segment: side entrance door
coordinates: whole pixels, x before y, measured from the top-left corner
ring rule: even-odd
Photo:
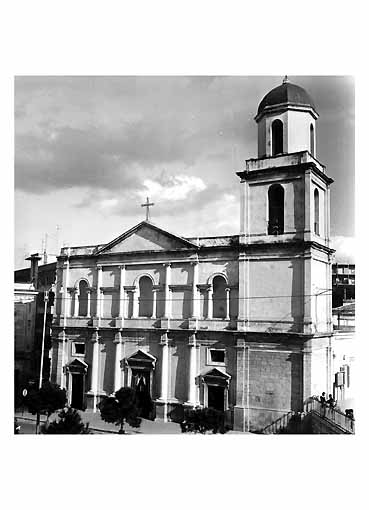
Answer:
[[[83,408],[84,381],[84,374],[79,374],[75,373],[70,375],[72,375],[72,390],[71,403],[71,407],[82,410]]]
[[[150,370],[145,370],[132,368],[132,383],[131,385],[136,391],[137,398],[139,411],[139,415],[143,418],[151,418],[153,409],[151,398],[150,383]]]

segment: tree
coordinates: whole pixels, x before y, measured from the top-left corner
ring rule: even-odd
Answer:
[[[63,408],[66,403],[66,391],[56,384],[49,382],[44,382],[41,388],[30,387],[24,401],[30,413],[37,415],[36,424],[36,435],[38,432],[41,414],[46,414],[46,427],[48,427],[50,415],[59,409]]]
[[[224,434],[230,429],[225,424],[225,413],[212,408],[204,408],[202,409],[187,409],[184,414],[184,420],[180,425],[183,433],[189,432],[196,433],[200,433],[204,434],[211,431],[214,434],[218,433]]]
[[[91,434],[88,422],[86,425],[82,422],[82,418],[77,410],[70,407],[68,407],[61,410],[62,411],[58,414],[59,418],[59,421],[55,420],[50,423],[48,427],[44,425],[41,429],[42,434]]]
[[[104,421],[120,426],[119,433],[124,435],[124,424],[127,423],[131,426],[137,428],[141,425],[141,420],[138,416],[137,398],[135,390],[127,387],[122,387],[112,396],[103,398],[98,407],[100,411],[101,417]]]

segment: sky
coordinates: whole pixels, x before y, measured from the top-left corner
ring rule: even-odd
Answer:
[[[151,208],[151,220],[159,226],[184,237],[238,234],[239,230],[239,179],[234,173],[244,169],[246,159],[257,157],[257,127],[254,119],[259,102],[271,89],[282,83],[283,76],[109,77],[17,76],[15,83],[15,268],[28,267],[23,258],[33,252],[42,251],[46,233],[50,262],[64,245],[74,246],[107,243],[145,218],[145,209],[141,207],[147,196],[156,204]],[[354,139],[355,115],[354,78],[346,76],[289,76],[290,81],[304,87],[312,98],[320,116],[316,123],[317,159],[327,166],[327,174],[335,180],[331,188],[331,233],[337,261],[354,261]]]

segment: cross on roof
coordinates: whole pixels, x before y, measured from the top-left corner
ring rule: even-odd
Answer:
[[[142,204],[141,203],[141,207],[146,207],[146,221],[150,221],[150,212],[149,210],[150,206],[154,206],[155,204],[150,202],[148,197],[147,196],[146,203]]]

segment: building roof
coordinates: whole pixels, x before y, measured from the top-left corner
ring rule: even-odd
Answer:
[[[282,104],[287,104],[299,105],[307,107],[310,107],[315,110],[315,106],[309,94],[301,87],[292,83],[285,79],[282,84],[270,91],[262,100],[259,105],[257,115],[260,115],[266,108]]]
[[[338,312],[341,316],[342,314],[349,315],[355,315],[355,301],[352,302],[343,304],[342,306],[338,307],[333,309],[333,314],[338,314]]]

